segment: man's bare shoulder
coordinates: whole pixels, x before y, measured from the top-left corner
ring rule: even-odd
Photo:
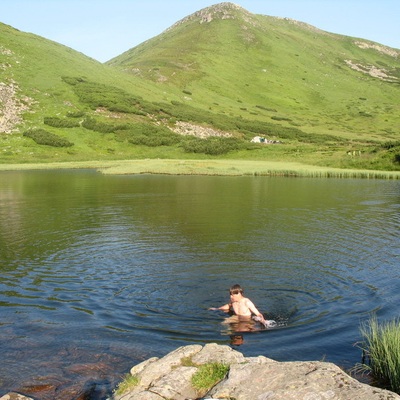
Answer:
[[[253,305],[253,302],[248,298],[243,298],[245,304]]]

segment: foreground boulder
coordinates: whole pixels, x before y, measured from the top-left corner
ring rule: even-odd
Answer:
[[[33,400],[32,398],[24,396],[24,395],[14,392],[11,392],[4,395],[5,396],[0,397],[0,400]]]
[[[253,357],[245,357],[239,352],[230,347],[212,343],[204,346],[198,345],[193,345],[181,347],[161,358],[152,358],[133,367],[129,373],[138,378],[136,386],[128,389],[122,394],[114,395],[113,400],[185,400],[202,398],[206,399],[245,400],[376,400],[400,400],[400,396],[392,392],[363,384],[352,378],[334,364],[325,362],[277,362],[263,356]],[[203,391],[195,389],[191,382],[192,376],[197,372],[199,365],[216,362],[230,365],[228,375],[211,388]]]

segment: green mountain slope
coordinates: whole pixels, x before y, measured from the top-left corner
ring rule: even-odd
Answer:
[[[156,82],[166,87],[176,86],[182,90],[181,101],[193,106],[211,109],[215,112],[231,113],[247,118],[281,120],[316,133],[334,132],[349,138],[365,137],[379,139],[396,138],[400,124],[400,50],[391,49],[368,41],[328,33],[296,21],[252,14],[233,4],[223,3],[200,11],[179,22],[162,34],[140,45],[109,61],[109,65],[118,67],[132,74]]]
[[[177,23],[164,33],[103,64],[69,48],[35,35],[21,32],[0,22],[0,163],[153,158],[218,158],[293,161],[325,166],[395,170],[400,170],[399,112],[400,78],[399,51],[362,40],[331,34],[295,21],[251,14],[232,3],[222,3],[198,12]],[[267,137],[262,144],[249,142],[255,136]]]
[[[1,78],[0,95],[0,162],[27,162],[40,160],[91,159],[106,156],[125,157],[129,155],[122,140],[116,141],[114,137],[104,135],[104,131],[112,131],[111,126],[94,129],[84,127],[83,121],[95,122],[106,125],[112,119],[111,125],[122,124],[143,118],[144,123],[153,123],[149,117],[139,117],[140,112],[136,107],[139,101],[150,102],[159,98],[159,91],[153,84],[120,72],[69,48],[33,34],[24,33],[4,24],[0,24],[0,74]],[[33,141],[35,134],[26,137],[21,134],[39,129],[37,142],[44,141],[45,145]],[[111,113],[131,108],[131,112],[121,113],[111,119]],[[70,142],[71,146],[62,146],[63,139]],[[103,129],[103,134],[99,134],[99,129]]]

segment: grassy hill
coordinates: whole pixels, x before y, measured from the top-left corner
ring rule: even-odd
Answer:
[[[107,111],[115,96],[126,97],[133,103],[142,95],[150,100],[158,98],[158,91],[154,94],[152,86],[142,80],[132,77],[106,66],[67,47],[32,34],[24,33],[4,24],[0,24],[0,68],[1,79],[0,94],[1,98],[0,107],[0,162],[24,162],[54,160],[87,159],[103,157],[113,151],[114,139],[103,137],[93,130],[82,127],[82,121],[93,116],[100,123],[110,120]],[[49,132],[47,145],[39,144],[23,134],[28,131],[44,131]],[[65,146],[52,145],[51,134],[71,142],[72,146]],[[71,84],[71,79],[86,83],[86,97]],[[88,96],[96,97],[91,104]],[[126,152],[122,151],[121,156],[126,156]]]
[[[12,133],[0,133],[0,162],[67,161],[99,159],[146,158],[216,158],[294,161],[323,166],[400,170],[400,51],[368,41],[329,33],[297,21],[253,14],[230,3],[221,3],[188,16],[163,33],[103,64],[97,62],[71,49],[37,36],[20,32],[0,23],[0,69],[3,85],[0,89],[0,95],[8,98],[10,108],[16,111]],[[257,135],[265,137],[276,144],[251,144],[250,139]],[[5,100],[0,103],[4,116]]]
[[[181,101],[193,106],[209,108],[216,112],[230,113],[246,118],[286,120],[293,125],[318,133],[331,132],[339,133],[346,137],[374,137],[378,139],[394,136],[398,133],[400,118],[399,108],[400,82],[400,52],[363,40],[328,33],[297,21],[250,14],[240,7],[225,4],[205,9],[181,21],[164,33],[109,61],[109,65],[116,66],[135,75],[158,82],[166,87],[176,86],[192,95],[182,94]],[[376,132],[371,132],[371,123],[375,125]],[[357,65],[363,72],[354,69]],[[377,77],[371,76],[375,72]]]

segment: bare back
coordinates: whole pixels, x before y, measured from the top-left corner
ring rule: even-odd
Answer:
[[[259,313],[250,299],[243,297],[238,301],[234,302],[232,302],[232,308],[235,314],[242,317],[251,317],[252,314],[258,315]]]

